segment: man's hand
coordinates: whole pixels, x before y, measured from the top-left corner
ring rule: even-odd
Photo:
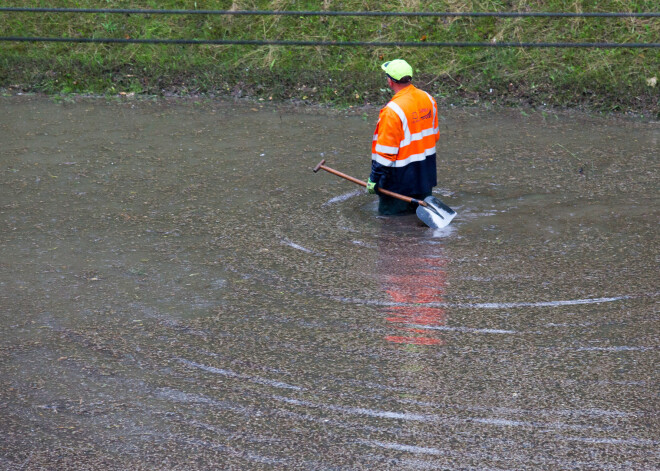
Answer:
[[[376,194],[377,187],[375,182],[374,182],[369,179],[368,179],[367,183],[367,187],[366,187],[368,195],[369,194]]]

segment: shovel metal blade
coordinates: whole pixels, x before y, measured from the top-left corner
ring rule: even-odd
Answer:
[[[445,227],[449,224],[456,215],[456,212],[437,198],[432,196],[423,199],[427,206],[418,205],[416,212],[418,218],[431,228],[437,229]]]

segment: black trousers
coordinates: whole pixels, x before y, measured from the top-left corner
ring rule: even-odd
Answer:
[[[379,201],[378,212],[382,215],[392,215],[410,213],[414,213],[417,208],[417,204],[412,203],[408,203],[399,199],[384,195],[379,195]],[[425,195],[405,195],[420,200],[422,200],[431,194],[427,194]]]

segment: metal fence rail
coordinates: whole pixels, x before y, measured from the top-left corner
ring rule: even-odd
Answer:
[[[383,42],[375,41],[371,42],[355,41],[306,41],[284,40],[243,40],[223,39],[213,40],[191,39],[159,39],[115,38],[66,38],[44,37],[0,37],[0,41],[31,42],[53,42],[127,44],[168,44],[191,45],[261,45],[296,46],[377,47],[457,47],[466,48],[470,47],[531,48],[628,48],[660,48],[660,43],[609,43],[605,42],[583,43],[560,42],[556,43],[536,42],[428,42],[424,41],[414,42]]]
[[[0,36],[0,41],[11,42],[49,42],[127,44],[229,45],[319,46],[338,47],[443,47],[556,48],[660,48],[660,43],[565,42],[437,42],[417,41],[413,42],[351,41],[320,41],[220,39],[174,39],[160,38],[144,39],[132,38],[40,37]],[[297,11],[275,10],[185,10],[54,8],[0,7],[0,13],[14,13],[19,12],[64,14],[65,13],[89,14],[202,15],[262,15],[301,16],[406,17],[492,17],[513,18],[532,17],[555,18],[660,18],[660,12],[398,12],[376,11]]]
[[[107,14],[159,14],[182,15],[270,15],[293,16],[392,16],[407,17],[411,16],[424,17],[529,17],[574,18],[649,18],[660,17],[660,12],[398,12],[376,11],[298,11],[276,10],[191,10],[173,9],[169,10],[147,9],[103,9],[81,8],[38,8],[16,7],[0,7],[0,12],[66,13]]]

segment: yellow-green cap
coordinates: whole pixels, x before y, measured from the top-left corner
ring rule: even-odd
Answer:
[[[381,65],[382,70],[389,76],[393,79],[398,81],[407,76],[413,77],[413,72],[412,68],[405,60],[399,59],[394,59],[396,60],[388,61]]]

